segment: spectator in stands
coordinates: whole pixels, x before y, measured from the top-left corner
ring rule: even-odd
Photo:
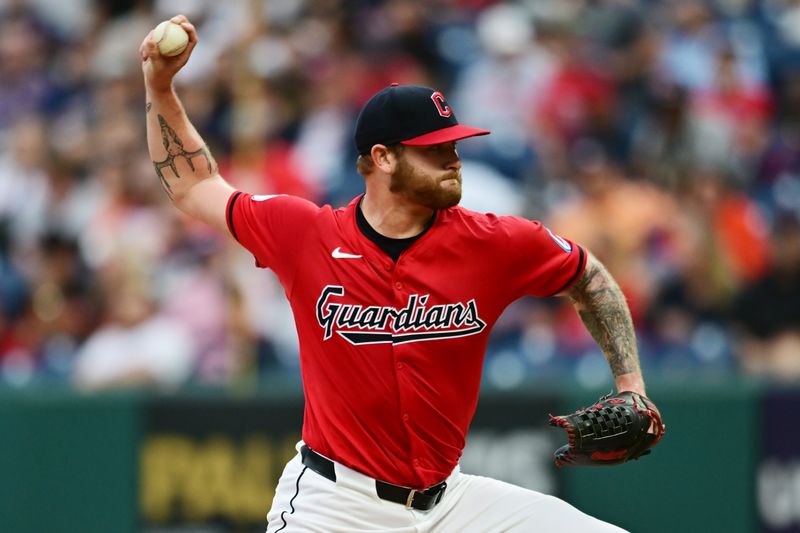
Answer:
[[[78,353],[73,378],[75,385],[84,390],[91,391],[104,389],[148,386],[173,387],[184,383],[192,374],[196,354],[193,340],[180,323],[160,314],[153,297],[150,293],[152,289],[143,277],[143,273],[132,270],[132,265],[107,265],[104,271],[104,298],[108,317],[104,324],[90,336]]]
[[[728,371],[732,341],[730,316],[735,316],[745,339],[741,368],[757,373],[774,358],[757,354],[794,350],[792,327],[766,332],[740,303],[790,288],[790,230],[778,229],[770,242],[767,231],[782,212],[800,217],[800,43],[795,2],[773,2],[768,10],[690,0],[663,2],[475,0],[267,1],[186,3],[203,36],[192,63],[179,77],[187,110],[233,182],[262,194],[292,193],[336,204],[360,187],[349,142],[355,115],[367,96],[392,82],[436,85],[474,117],[458,118],[492,129],[499,144],[463,145],[465,202],[477,208],[535,217],[591,246],[617,275],[632,303],[646,365],[679,356],[700,368]],[[0,252],[0,381],[19,385],[69,376],[75,351],[85,339],[122,338],[152,322],[177,321],[197,343],[173,370],[172,384],[188,378],[222,385],[249,375],[296,371],[296,338],[274,278],[241,274],[252,258],[240,253],[227,262],[208,261],[208,250],[225,245],[227,237],[200,231],[167,208],[151,166],[141,139],[143,97],[135,49],[142,33],[173,13],[167,0],[100,3],[88,14],[61,0],[0,1],[0,225],[5,231]],[[498,331],[497,352],[532,362],[532,378],[569,370],[570,356],[584,350],[579,334],[569,346],[553,346],[552,327],[571,328],[576,318],[555,304],[515,306]],[[151,274],[158,298],[130,288],[92,282],[125,262]],[[108,307],[109,316],[96,316],[97,284],[110,303],[119,296],[129,310]]]
[[[741,330],[741,343],[738,351],[740,366],[747,373],[780,381],[800,381],[800,224],[794,216],[785,216],[780,218],[773,233],[772,247],[772,269],[759,279],[748,284],[739,294],[735,306],[735,319]]]

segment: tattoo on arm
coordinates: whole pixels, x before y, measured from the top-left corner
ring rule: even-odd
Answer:
[[[634,330],[630,313],[624,296],[620,288],[602,264],[591,258],[579,282],[569,289],[568,294],[587,329],[598,344],[605,355],[614,376],[640,371]]]
[[[163,161],[153,161],[156,172],[170,200],[174,198],[173,192],[167,176],[164,172],[164,168],[170,168],[175,178],[180,179],[181,177],[175,162],[177,158],[182,157],[186,159],[192,171],[195,171],[194,158],[201,156],[205,158],[206,163],[209,176],[214,174],[217,170],[216,164],[206,144],[194,151],[187,151],[184,146],[183,142],[173,129],[169,126],[163,116],[159,114],[158,117],[162,138],[162,142],[167,155]]]
[[[146,105],[146,113],[149,113],[152,107],[152,103],[151,102],[147,102]]]

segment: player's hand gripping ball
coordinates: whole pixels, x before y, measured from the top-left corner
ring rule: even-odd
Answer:
[[[579,410],[571,414],[551,417],[548,424],[564,428],[568,435],[568,444],[559,448],[555,453],[555,463],[559,468],[565,465],[586,466],[596,466],[615,465],[647,455],[663,436],[665,429],[660,413],[654,404],[646,397],[630,391],[611,394],[602,397],[593,405]]]
[[[189,41],[189,37],[187,33],[180,24],[175,23],[170,20],[166,20],[157,25],[153,32],[153,38],[157,43],[159,51],[162,55],[170,57],[179,55],[187,48]]]

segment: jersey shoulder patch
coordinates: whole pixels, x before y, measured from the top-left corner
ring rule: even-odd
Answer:
[[[553,233],[550,229],[543,225],[542,227],[544,228],[552,240],[562,249],[568,253],[572,252],[573,248],[572,244],[563,238]]]

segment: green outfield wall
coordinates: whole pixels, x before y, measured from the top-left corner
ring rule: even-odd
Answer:
[[[139,399],[129,396],[82,397],[71,393],[55,393],[45,390],[0,394],[0,533],[21,533],[77,532],[86,533],[132,533],[138,531],[138,459],[141,434],[140,419],[142,412]]]
[[[0,533],[74,533],[263,532],[275,482],[299,437],[303,401],[298,393],[241,396],[188,392],[171,395],[121,394],[90,396],[49,390],[0,391]],[[651,457],[613,468],[555,470],[550,454],[565,438],[561,431],[544,426],[548,413],[569,411],[596,398],[600,391],[575,390],[565,394],[483,394],[461,466],[465,472],[485,474],[562,497],[584,511],[638,533],[741,532],[792,533],[800,530],[800,495],[793,471],[800,472],[800,430],[780,413],[795,413],[800,401],[798,390],[766,391],[754,386],[729,384],[662,388],[652,387],[649,394],[658,401],[668,427],[665,438]]]

